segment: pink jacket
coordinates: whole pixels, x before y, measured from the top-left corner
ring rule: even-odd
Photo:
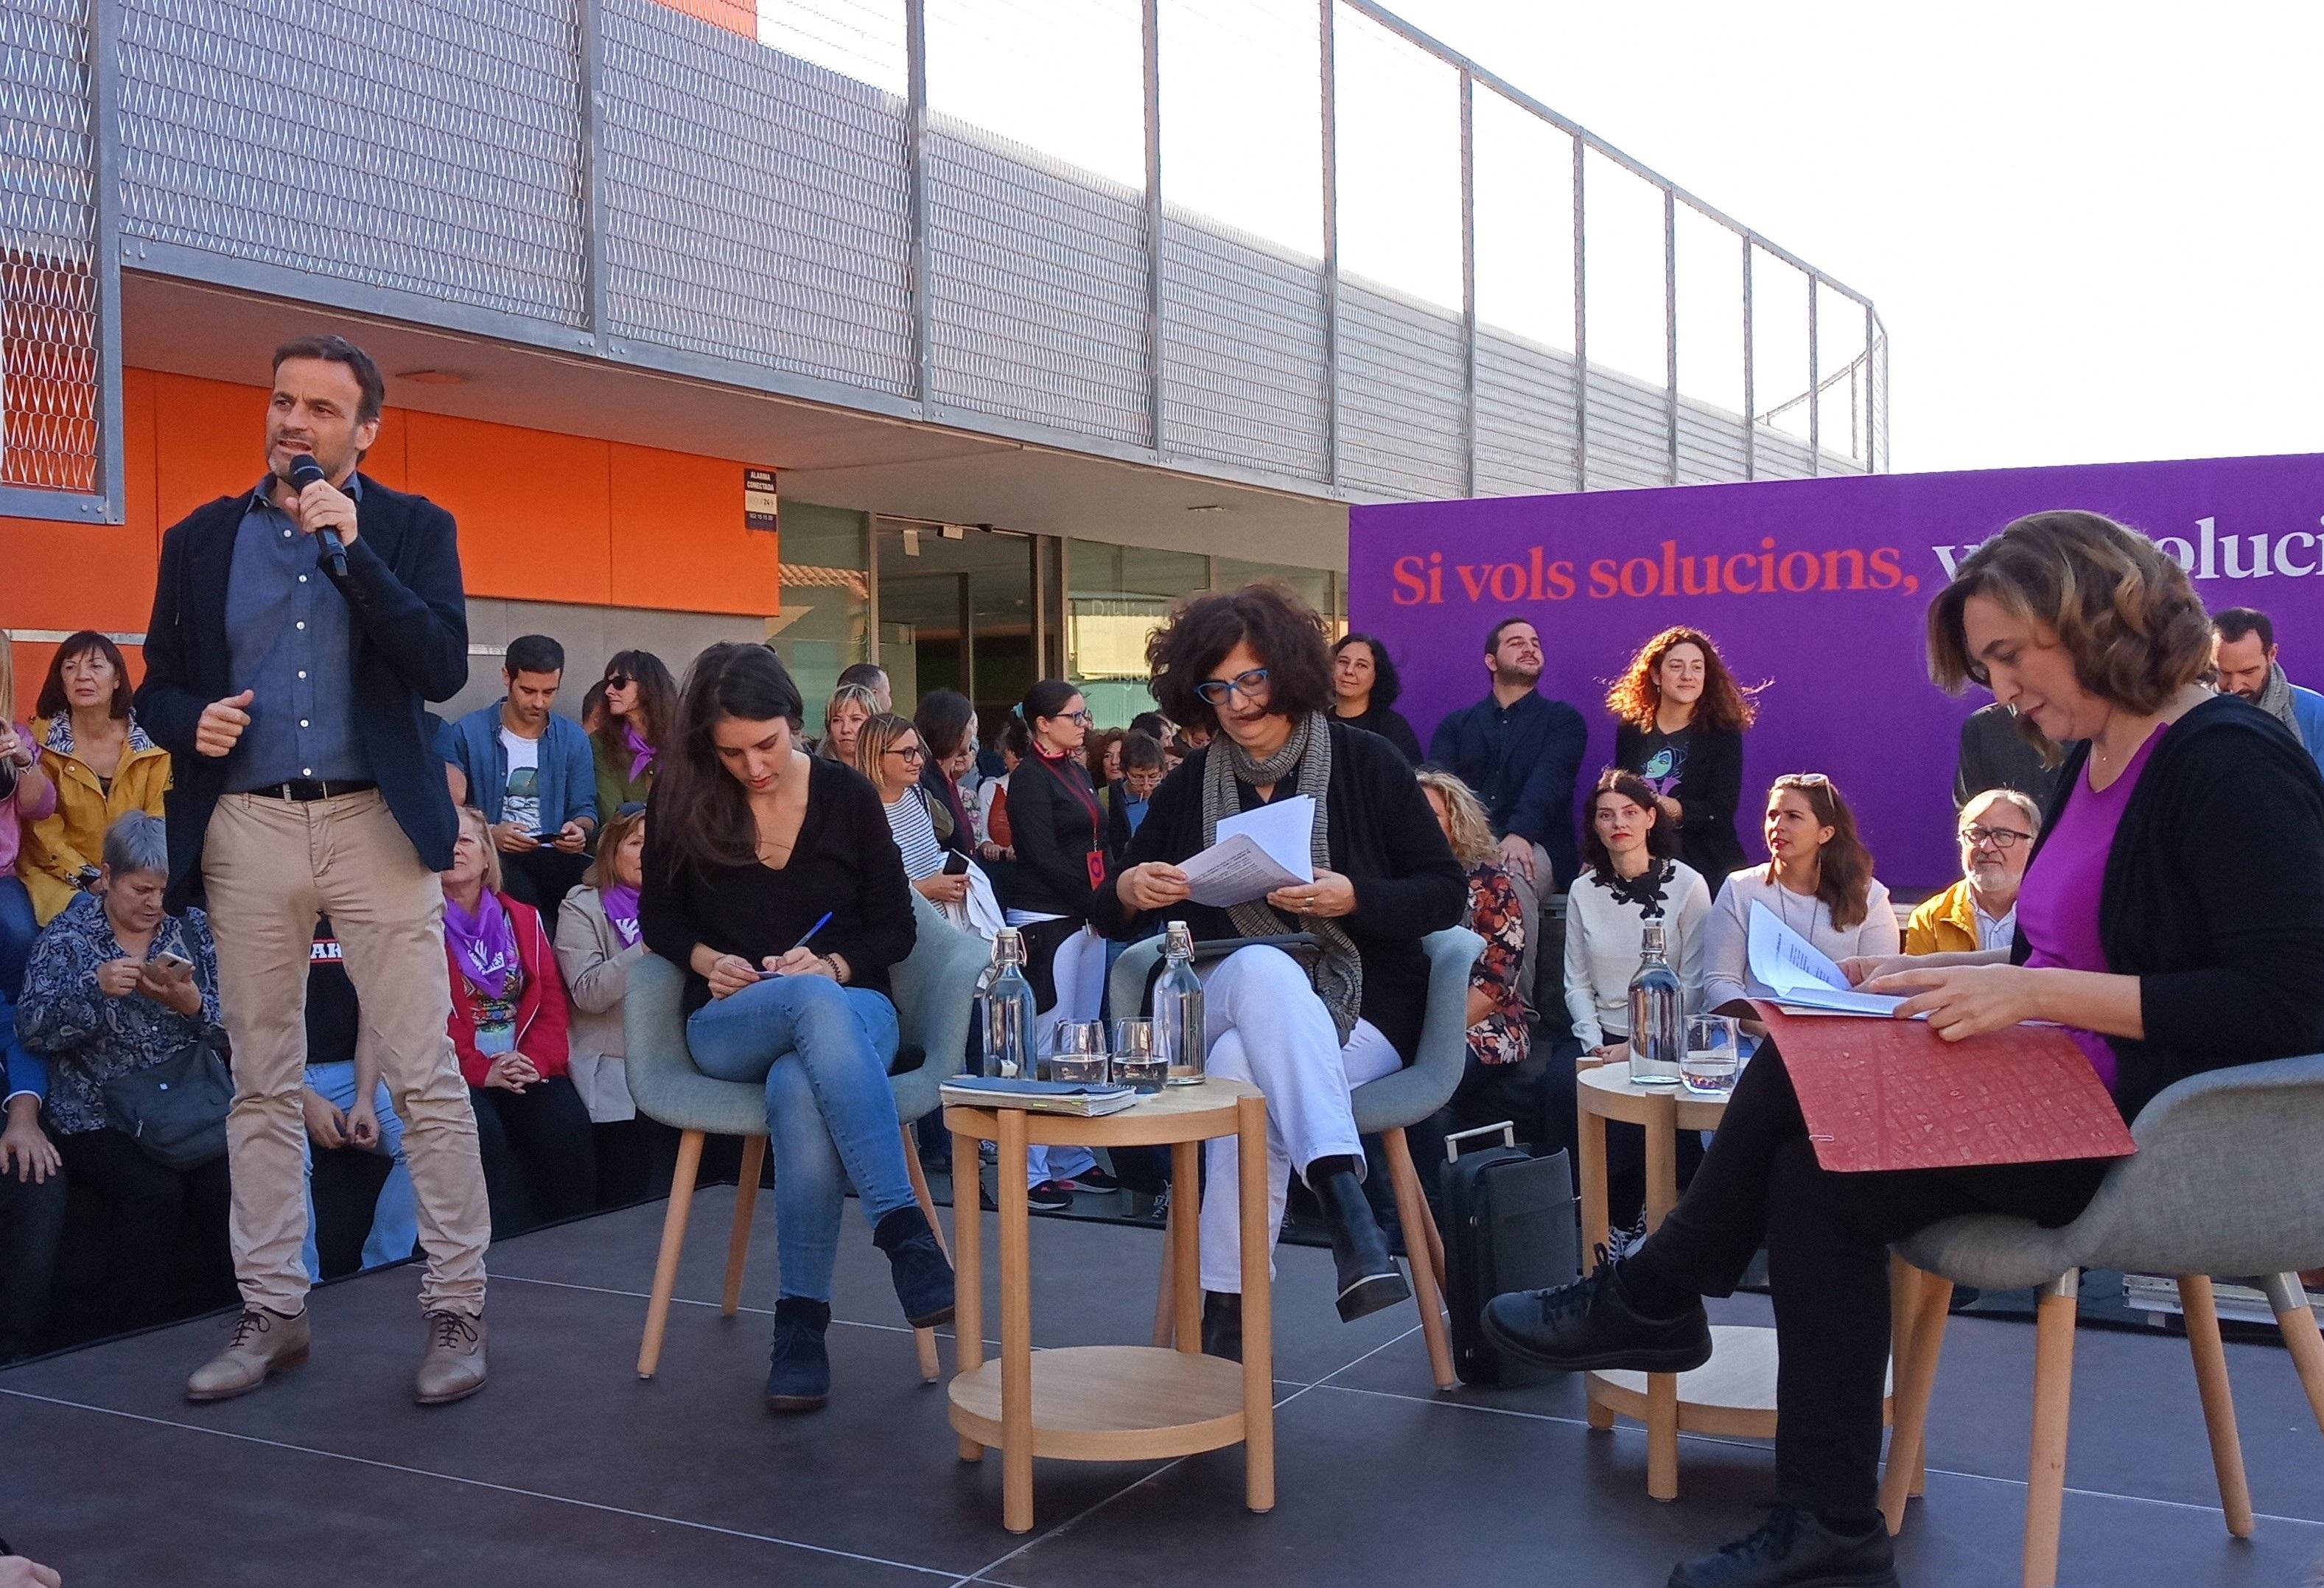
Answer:
[[[50,815],[55,810],[57,797],[54,784],[44,776],[41,778],[42,790],[38,798],[27,803],[21,780],[15,797],[0,802],[0,874],[13,874],[20,850],[23,827]],[[14,731],[26,744],[38,745],[26,725],[14,724]]]

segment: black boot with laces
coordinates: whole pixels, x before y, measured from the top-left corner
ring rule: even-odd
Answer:
[[[1497,1348],[1532,1366],[1555,1371],[1622,1371],[1679,1373],[1702,1366],[1711,1355],[1712,1343],[1706,1314],[1698,1297],[1672,1316],[1656,1318],[1641,1311],[1623,1282],[1619,1265],[1607,1261],[1606,1248],[1600,1246],[1598,1265],[1588,1277],[1563,1287],[1498,1295],[1484,1309],[1481,1328]]]
[[[1877,1514],[1862,1524],[1840,1529],[1811,1512],[1787,1505],[1776,1505],[1761,1528],[1706,1556],[1678,1565],[1668,1580],[1668,1588],[1897,1588],[1892,1542],[1884,1523]]]

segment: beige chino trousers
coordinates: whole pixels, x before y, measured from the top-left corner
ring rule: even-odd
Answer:
[[[310,1281],[302,1259],[308,1221],[301,1094],[307,1060],[304,1009],[316,919],[329,915],[360,1002],[364,1032],[404,1128],[404,1153],[417,1197],[420,1243],[428,1260],[420,1292],[422,1308],[476,1316],[483,1309],[490,1219],[469,1095],[447,1031],[450,1011],[440,888],[375,789],[305,803],[244,793],[222,797],[206,831],[202,867],[218,965],[222,1013],[232,1044],[235,1091],[228,1119],[233,1254],[244,1305],[290,1316],[300,1311]]]

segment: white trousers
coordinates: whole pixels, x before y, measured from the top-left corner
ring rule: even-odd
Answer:
[[[1279,948],[1257,945],[1236,952],[1215,965],[1204,978],[1207,1074],[1254,1084],[1268,1099],[1269,1252],[1281,1232],[1290,1172],[1329,1156],[1353,1156],[1360,1176],[1365,1161],[1349,1100],[1353,1087],[1398,1070],[1403,1061],[1385,1034],[1360,1020],[1343,1048],[1330,1014],[1300,964]],[[1199,1226],[1201,1283],[1207,1292],[1240,1293],[1239,1141],[1230,1135],[1207,1142],[1207,1177]]]
[[[1058,1001],[1050,1010],[1037,1014],[1037,1052],[1045,1056],[1053,1053],[1057,1026],[1069,1022],[1100,1020],[1105,987],[1106,940],[1086,926],[1057,946],[1051,970]],[[1028,1185],[1036,1186],[1047,1179],[1068,1179],[1096,1165],[1094,1156],[1085,1148],[1033,1146],[1028,1150]]]

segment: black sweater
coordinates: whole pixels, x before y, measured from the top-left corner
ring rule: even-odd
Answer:
[[[642,937],[653,951],[687,971],[684,1012],[689,1015],[709,1001],[708,983],[689,963],[696,943],[748,959],[754,965],[791,950],[826,910],[833,916],[807,945],[815,953],[839,955],[849,966],[850,984],[889,993],[889,969],[909,956],[917,936],[910,886],[878,793],[862,775],[839,762],[812,759],[807,807],[793,852],[780,869],[759,863],[703,867],[678,863],[667,830],[648,820],[640,911]]]
[[[2221,695],[2196,707],[2166,730],[2125,806],[2106,863],[2100,902],[2101,941],[2110,972],[2139,977],[2144,1039],[2108,1038],[2119,1063],[2115,1101],[2126,1120],[2177,1079],[2214,1069],[2324,1050],[2324,784],[2312,760],[2282,724],[2241,699]],[[2084,741],[2067,758],[2030,867],[2080,783],[2089,748]],[[2023,964],[2029,951],[2021,926],[2013,957]]]
[[[1728,874],[1748,863],[1735,828],[1742,782],[1742,735],[1739,730],[1707,731],[1698,728],[1689,734],[1686,762],[1670,796],[1682,804],[1679,858],[1702,875],[1715,894]],[[1626,721],[1617,728],[1615,765],[1637,771],[1646,761],[1645,732]]]
[[[1391,706],[1374,704],[1360,716],[1335,717],[1338,722],[1370,732],[1386,739],[1397,749],[1410,765],[1417,767],[1425,758],[1416,735],[1406,719]]]
[[[1393,746],[1377,735],[1335,722],[1330,727],[1333,767],[1326,795],[1330,868],[1352,880],[1356,909],[1340,922],[1358,948],[1364,975],[1360,1014],[1388,1037],[1408,1064],[1416,1057],[1426,1002],[1428,963],[1421,937],[1460,924],[1468,901],[1467,882],[1411,771]],[[1152,862],[1177,864],[1204,849],[1202,793],[1208,748],[1195,752],[1159,786],[1124,859],[1124,868]],[[1241,937],[1224,911],[1187,902],[1156,915],[1187,921],[1196,940]],[[1100,925],[1120,936],[1139,924],[1110,885],[1100,894]],[[1298,793],[1296,770],[1274,789],[1277,799]],[[1242,809],[1263,804],[1249,785],[1236,784]],[[1286,916],[1281,931],[1301,930],[1298,919]]]
[[[1059,915],[1076,924],[1092,919],[1094,900],[1088,856],[1104,857],[1102,813],[1085,766],[1077,755],[1053,759],[1037,753],[1024,758],[1010,780],[1007,808],[1012,841],[1019,863],[1010,905],[1025,912]]]

